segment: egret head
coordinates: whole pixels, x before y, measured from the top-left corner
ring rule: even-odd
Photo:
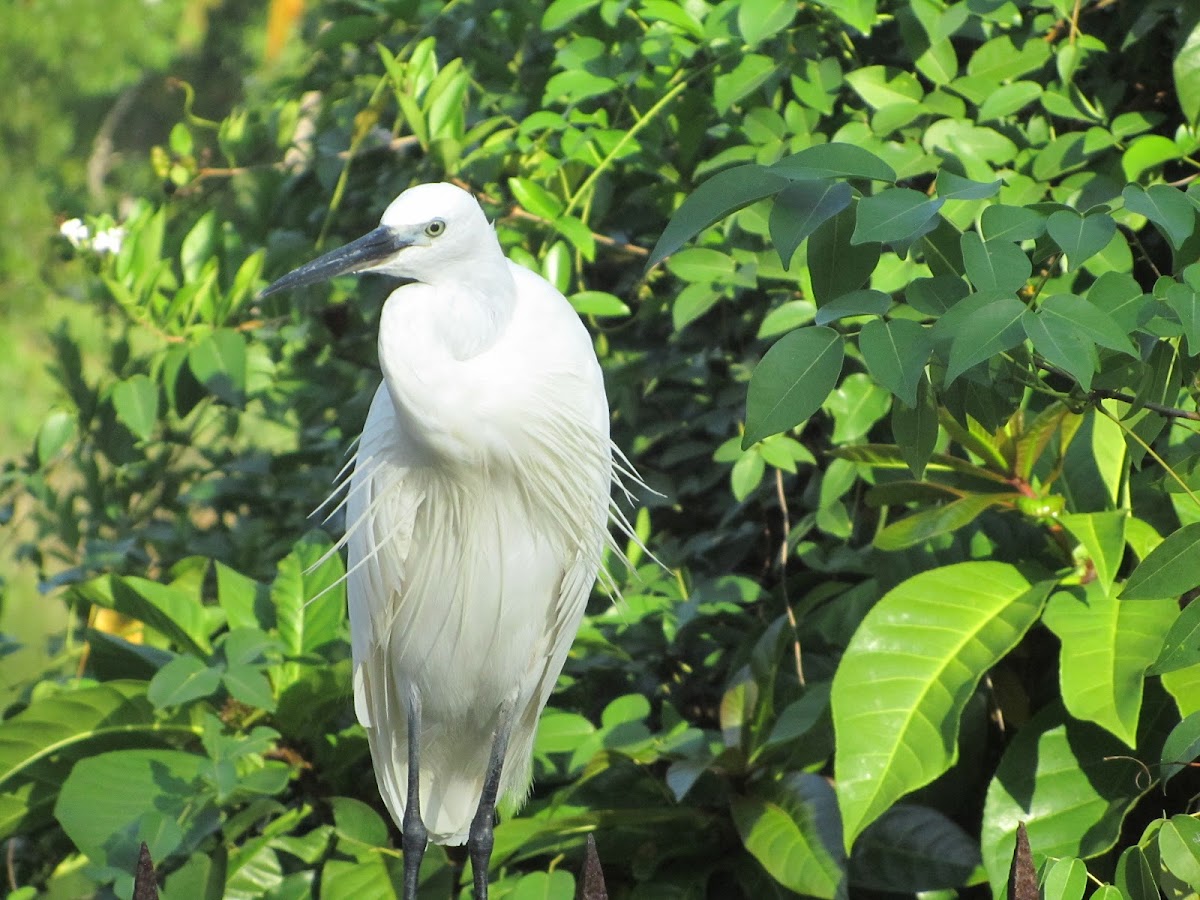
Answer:
[[[322,256],[287,274],[266,288],[261,296],[326,280],[342,274],[372,272],[429,284],[449,279],[462,281],[465,274],[484,277],[490,267],[504,264],[504,257],[493,230],[477,201],[467,192],[447,182],[414,186],[401,194],[384,211],[380,226],[361,238]]]

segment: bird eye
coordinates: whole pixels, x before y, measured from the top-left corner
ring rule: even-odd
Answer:
[[[446,223],[440,219],[433,219],[425,228],[425,233],[430,237],[436,237],[442,234],[446,229]]]

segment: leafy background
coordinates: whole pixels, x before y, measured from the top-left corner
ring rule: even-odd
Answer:
[[[394,896],[400,861],[351,708],[338,517],[313,516],[362,422],[377,379],[373,336],[387,283],[349,278],[297,296],[255,298],[267,279],[374,226],[385,203],[411,183],[451,178],[481,197],[509,254],[555,282],[587,320],[607,375],[615,436],[656,492],[639,498],[636,531],[664,568],[633,546],[613,574],[625,604],[596,597],[538,733],[533,799],[496,829],[495,897],[571,898],[585,835],[595,833],[612,897],[987,896],[1003,892],[1018,822],[1025,822],[1046,897],[1193,897],[1200,886],[1200,603],[1200,451],[1196,381],[1200,336],[1200,132],[1200,22],[1189,4],[998,0],[821,0],[470,2],[274,2],[261,14],[195,0],[84,4],[12,11],[3,171],[12,184],[3,267],[11,414],[5,440],[0,822],[10,897],[129,896],[138,843],[148,842],[168,897]],[[435,847],[423,867],[423,896],[460,895],[458,859]],[[55,236],[61,221],[83,215],[89,238]],[[118,252],[97,237],[122,228]]]

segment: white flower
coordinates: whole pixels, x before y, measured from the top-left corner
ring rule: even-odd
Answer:
[[[62,235],[75,247],[79,247],[88,241],[89,235],[89,228],[78,218],[72,218],[62,223],[59,230]]]
[[[96,234],[92,244],[93,249],[98,253],[118,253],[125,235],[125,231],[122,227],[114,226]]]

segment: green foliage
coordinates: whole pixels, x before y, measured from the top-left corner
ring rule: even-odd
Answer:
[[[1200,265],[1195,17],[1169,4],[998,2],[559,0],[549,4],[393,2],[320,5],[301,23],[297,61],[216,122],[186,112],[149,159],[171,194],[131,204],[118,252],[74,248],[105,342],[87,359],[65,331],[55,339],[63,405],[47,414],[27,457],[4,474],[37,531],[25,548],[49,591],[70,598],[75,617],[50,670],[31,674],[0,726],[0,835],[22,835],[18,882],[63,892],[127,891],[138,841],[150,842],[170,896],[395,896],[398,862],[351,709],[341,558],[310,518],[362,422],[378,376],[371,350],[385,284],[339,279],[326,293],[257,299],[266,277],[373,226],[384,204],[411,182],[457,178],[484,199],[508,254],[556,283],[590,324],[608,381],[615,436],[657,492],[641,497],[636,532],[667,569],[630,543],[631,567],[611,566],[624,605],[595,599],[537,735],[533,799],[496,828],[495,896],[570,897],[585,834],[594,831],[614,898],[905,895],[1004,888],[1018,824],[1025,823],[1046,896],[1181,897],[1197,883],[1194,762],[1200,749],[1199,465]],[[463,891],[450,856],[432,849],[421,875],[430,897]],[[92,234],[117,224],[98,212]]]

